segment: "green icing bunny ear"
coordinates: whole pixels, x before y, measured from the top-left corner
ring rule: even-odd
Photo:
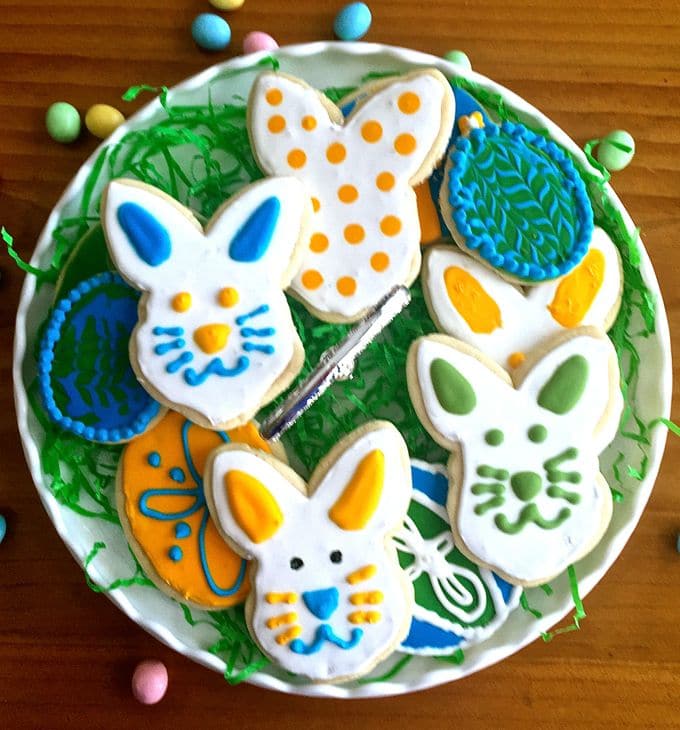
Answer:
[[[586,358],[581,355],[573,355],[563,362],[556,370],[540,391],[537,400],[538,405],[558,415],[563,415],[567,413],[578,403],[584,392],[587,384],[589,368]]]
[[[473,388],[466,378],[452,365],[447,361],[441,358],[436,358],[430,364],[430,375],[436,396],[443,409],[454,415],[467,415],[476,407],[476,396]]]

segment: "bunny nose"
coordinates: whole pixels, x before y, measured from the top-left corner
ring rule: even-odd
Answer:
[[[223,349],[226,345],[231,329],[228,325],[220,324],[208,324],[200,327],[195,330],[193,336],[194,340],[203,352],[209,354],[213,354]]]
[[[303,592],[302,597],[305,605],[314,616],[322,620],[328,619],[334,613],[337,608],[339,600],[339,592],[337,588],[332,588]]]

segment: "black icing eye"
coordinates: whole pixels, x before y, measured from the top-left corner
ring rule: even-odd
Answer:
[[[290,561],[290,565],[291,569],[296,570],[298,570],[303,567],[304,563],[302,559],[298,557],[293,557]]]
[[[342,561],[342,555],[341,551],[337,550],[334,550],[334,551],[330,553],[330,559],[332,563],[341,563]]]

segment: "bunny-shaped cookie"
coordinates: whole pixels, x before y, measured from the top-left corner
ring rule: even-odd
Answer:
[[[346,120],[337,106],[300,80],[278,73],[262,73],[252,87],[248,107],[248,120],[251,142],[258,162],[265,173],[295,175],[308,186],[315,211],[300,272],[293,281],[292,292],[317,316],[329,322],[354,322],[397,284],[411,284],[420,269],[420,230],[416,197],[412,187],[426,178],[443,154],[453,125],[454,98],[450,86],[442,74],[430,69],[360,88],[355,98],[359,99]]]
[[[122,275],[143,294],[139,304],[140,319],[130,341],[130,360],[141,383],[160,402],[179,411],[203,427],[226,430],[247,422],[262,404],[268,403],[290,383],[302,366],[304,355],[283,291],[298,265],[301,239],[310,208],[304,186],[294,178],[276,178],[253,184],[219,208],[204,230],[190,212],[156,188],[131,180],[115,180],[108,185],[102,203],[102,220],[111,257]]]
[[[401,571],[390,535],[400,527],[407,511],[412,488],[408,452],[400,433],[389,423],[375,421],[351,433],[330,452],[311,477],[308,487],[292,470],[265,454],[234,443],[215,450],[206,467],[206,495],[212,517],[221,533],[239,553],[256,561],[246,611],[250,632],[263,651],[283,669],[316,681],[335,682],[362,675],[400,644],[407,633],[413,607],[413,589]]]
[[[474,258],[451,246],[434,246],[426,251],[423,266],[424,291],[429,312],[439,329],[473,346],[504,367],[515,368],[535,348],[560,332],[579,326],[594,326],[606,331],[613,324],[619,309],[623,284],[619,254],[613,242],[601,228],[595,228],[589,250],[582,262],[565,277],[528,288],[526,293]]]
[[[515,386],[507,373],[469,346],[443,335],[430,335],[414,342],[408,356],[409,392],[420,419],[435,440],[453,452],[448,465],[450,484],[447,506],[458,547],[477,562],[494,570],[512,583],[528,586],[544,583],[589,552],[602,536],[611,518],[612,498],[606,482],[599,472],[598,455],[613,440],[622,409],[616,353],[608,338],[593,328],[581,328],[555,339],[541,357],[526,362],[516,373]]]

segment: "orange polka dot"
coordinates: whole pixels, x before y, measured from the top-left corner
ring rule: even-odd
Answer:
[[[266,92],[265,96],[266,100],[270,105],[274,106],[278,106],[282,102],[283,98],[282,92],[276,88],[272,88]]]
[[[234,306],[238,303],[239,299],[239,294],[237,290],[232,287],[227,287],[222,289],[221,289],[218,295],[218,300],[221,306],[225,307],[230,308]]]
[[[288,163],[292,168],[297,169],[302,168],[306,163],[307,158],[304,151],[298,148],[294,149],[288,154],[287,159]]]
[[[313,290],[319,288],[322,284],[324,280],[322,275],[317,270],[309,269],[302,273],[301,280],[304,287],[308,289]]]
[[[392,215],[388,215],[383,218],[380,223],[380,228],[383,234],[387,236],[394,236],[400,233],[402,228],[402,224],[399,218]]]
[[[401,112],[405,114],[414,114],[420,109],[420,99],[418,95],[413,92],[405,92],[398,98],[398,105]]]
[[[397,136],[394,143],[395,150],[401,155],[410,155],[416,150],[416,140],[414,136],[408,133],[404,133]]]
[[[385,171],[380,173],[376,178],[376,185],[378,189],[385,192],[390,191],[394,187],[395,183],[395,178],[393,174]]]
[[[312,131],[316,128],[317,124],[316,118],[310,115],[307,115],[302,118],[301,123],[302,128],[307,131]]]
[[[382,252],[377,252],[371,257],[370,262],[371,266],[375,271],[380,272],[384,271],[389,265],[390,261],[389,257],[386,253]]]
[[[174,311],[179,312],[184,312],[191,308],[192,300],[192,295],[188,292],[180,292],[174,296],[172,300],[171,305]]]
[[[273,115],[268,121],[268,128],[270,132],[275,134],[283,131],[286,126],[286,122],[283,116],[279,115]]]
[[[357,189],[352,185],[342,185],[338,190],[338,197],[340,201],[347,204],[352,203],[356,201],[359,195]]]
[[[351,224],[346,226],[344,230],[344,236],[346,241],[351,244],[354,245],[358,244],[362,242],[365,236],[365,232],[362,226],[358,224]]]
[[[376,143],[381,139],[383,131],[380,123],[374,120],[372,120],[364,123],[361,128],[361,134],[364,140],[369,143]]]
[[[329,242],[327,236],[322,233],[317,232],[312,235],[310,241],[310,249],[316,253],[320,253],[326,250],[329,246]]]
[[[352,296],[355,292],[357,287],[356,280],[352,277],[346,276],[338,279],[336,283],[336,287],[339,293],[344,296]]]
[[[328,161],[334,164],[338,164],[344,161],[346,157],[346,149],[343,144],[339,143],[333,143],[327,147],[326,154]]]
[[[321,206],[320,202],[316,197],[312,197],[311,200],[312,205],[314,212],[318,212],[319,211]]]

